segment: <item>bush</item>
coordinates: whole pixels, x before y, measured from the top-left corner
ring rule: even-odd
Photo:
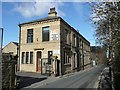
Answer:
[[[115,90],[120,90],[120,42],[117,42],[116,46],[115,44],[115,59],[113,61],[113,70],[114,80],[114,84]]]
[[[120,72],[114,72],[114,84],[115,90],[120,90]]]

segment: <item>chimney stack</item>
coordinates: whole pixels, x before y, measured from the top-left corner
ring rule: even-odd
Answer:
[[[56,17],[57,16],[57,12],[55,10],[55,6],[54,8],[50,8],[50,12],[48,14],[49,17]]]

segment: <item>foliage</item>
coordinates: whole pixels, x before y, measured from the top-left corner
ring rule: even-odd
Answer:
[[[111,2],[105,2],[101,3],[96,3],[92,5],[93,9],[92,19],[93,21],[94,26],[95,24],[96,29],[95,34],[96,38],[96,42],[100,44],[108,44],[112,43],[111,40],[117,38],[115,37],[119,37],[120,39],[120,35],[118,35],[118,32],[120,32],[120,25],[119,27],[120,23],[120,16],[119,18],[120,14],[120,4],[116,2],[117,3],[113,2],[115,3]]]
[[[91,7],[92,5],[93,11],[92,18],[93,24],[94,24],[96,28],[95,33],[96,38],[96,42],[100,44],[105,45],[108,47],[109,53],[109,58],[113,59],[112,60],[113,71],[114,77],[114,83],[115,89],[120,88],[119,84],[118,84],[120,81],[120,2],[102,2],[98,3],[90,3]]]

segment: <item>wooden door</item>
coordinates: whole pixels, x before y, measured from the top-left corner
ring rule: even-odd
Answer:
[[[36,68],[36,72],[38,72],[42,73],[42,69],[41,64],[42,63],[41,60],[41,51],[38,51],[37,53],[37,57]]]

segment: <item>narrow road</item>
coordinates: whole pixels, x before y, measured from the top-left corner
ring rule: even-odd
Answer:
[[[36,88],[95,88],[96,86],[95,87],[98,78],[100,74],[104,68],[106,66],[102,65],[98,65],[100,66],[96,66],[90,69],[87,69],[87,70],[76,73],[74,74],[76,75],[67,76],[69,77],[64,77],[54,82],[41,86],[38,85]]]

